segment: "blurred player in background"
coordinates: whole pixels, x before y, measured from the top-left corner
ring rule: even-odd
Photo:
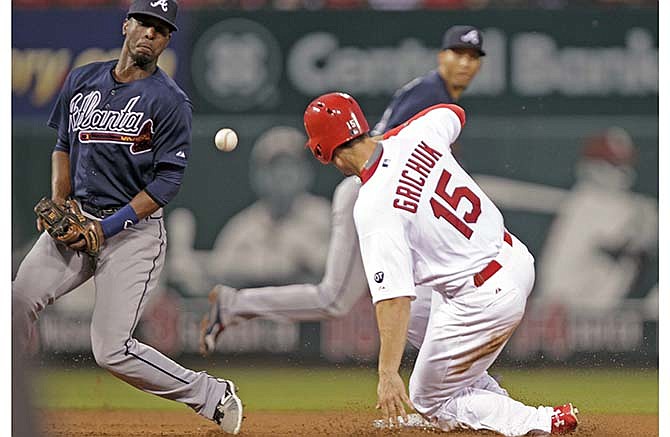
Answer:
[[[258,197],[257,201],[233,217],[219,233],[209,257],[208,270],[210,278],[235,286],[254,286],[291,283],[298,281],[314,281],[321,277],[326,260],[330,226],[330,202],[326,199],[307,192],[314,178],[313,171],[304,148],[306,138],[303,133],[292,127],[276,126],[263,133],[255,143],[251,153],[250,176],[252,186]]]
[[[52,158],[52,201],[63,206],[68,198],[77,203],[89,219],[97,221],[94,231],[104,243],[98,255],[90,255],[77,246],[58,243],[45,231],[20,265],[13,286],[13,312],[16,343],[26,348],[32,324],[44,308],[92,277],[95,282],[96,300],[91,323],[91,346],[96,362],[115,376],[143,391],[183,403],[230,433],[238,433],[242,419],[242,405],[232,382],[187,369],[132,336],[149,298],[155,290],[165,259],[166,237],[161,210],[178,192],[190,153],[192,108],[189,97],[156,64],[176,29],[177,4],[172,0],[136,0],[131,5],[121,30],[125,40],[118,60],[92,63],[75,69],[68,75],[48,123],[59,132]],[[38,221],[39,231],[44,226]]]
[[[636,176],[635,171],[637,151],[629,134],[621,128],[614,127],[587,138],[581,157],[575,168],[576,181],[560,203],[543,248],[538,284],[544,298],[575,306],[582,310],[606,311],[617,307],[625,300],[638,279],[648,257],[657,250],[658,238],[658,200],[631,191]]]
[[[449,28],[443,36],[442,48],[437,55],[438,64],[436,69],[421,77],[415,79],[396,91],[391,102],[384,112],[382,117],[372,131],[373,135],[381,134],[397,126],[425,108],[438,104],[454,103],[458,101],[465,90],[477,74],[481,66],[481,57],[486,55],[483,49],[483,37],[481,31],[473,26],[465,25],[456,25]]]
[[[348,94],[330,93],[317,98],[308,105],[304,117],[309,147],[320,163],[331,163],[344,174],[359,176],[363,184],[354,207],[354,217],[367,279],[375,307],[380,336],[378,406],[390,423],[407,416],[404,405],[412,406],[433,424],[445,431],[457,429],[491,430],[507,436],[516,436],[530,433],[563,434],[577,428],[576,410],[569,404],[556,407],[530,407],[512,399],[487,372],[523,317],[526,301],[534,282],[534,259],[523,243],[506,230],[500,211],[452,156],[451,147],[465,123],[465,112],[458,106],[449,104],[430,107],[380,137],[370,138],[368,124],[357,102]],[[430,321],[410,381],[410,400],[399,372],[410,316],[410,302],[416,298],[415,288],[418,284],[433,289]]]
[[[210,297],[211,302],[218,302],[204,319],[200,350],[206,354],[213,350],[217,337],[225,327],[236,324],[246,319],[259,317],[297,321],[322,320],[346,315],[367,289],[353,219],[353,208],[361,182],[355,177],[348,177],[336,187],[332,201],[330,241],[324,276],[318,284],[299,284],[280,287],[270,287],[236,290],[222,285],[216,287]],[[480,57],[484,55],[482,34],[476,27],[458,25],[451,27],[445,32],[442,43],[442,49],[438,54],[438,68],[425,76],[414,80],[398,90],[376,129],[380,133],[403,122],[418,112],[435,104],[456,102],[476,75],[481,65]],[[420,346],[427,325],[432,293],[430,288],[422,289],[418,287],[416,300],[412,304],[412,318],[407,339],[416,349]],[[219,260],[220,268],[227,268]]]
[[[558,302],[577,311],[601,312],[617,308],[625,301],[641,274],[649,257],[657,250],[658,236],[658,200],[631,191],[636,175],[635,168],[637,150],[629,133],[621,127],[611,127],[585,138],[583,150],[575,166],[575,183],[570,189],[565,189],[493,176],[474,176],[482,188],[503,209],[556,214],[545,241],[538,266],[537,297],[544,300]]]

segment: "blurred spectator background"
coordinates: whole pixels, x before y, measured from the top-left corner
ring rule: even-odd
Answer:
[[[328,199],[308,193],[314,179],[309,153],[305,148],[306,136],[298,129],[286,126],[275,126],[263,133],[253,145],[250,163],[250,183],[258,200],[231,218],[217,236],[208,261],[208,272],[213,281],[240,288],[318,281],[322,276],[326,261],[330,231],[330,203]]]
[[[473,10],[485,8],[527,8],[556,9],[580,7],[610,7],[625,6],[635,8],[658,8],[658,0],[182,0],[179,6],[184,9],[211,8],[252,10],[262,9],[281,10],[297,10],[301,9],[314,10],[330,9],[334,10],[353,9],[395,10],[426,9],[442,9]],[[130,2],[126,0],[11,0],[14,8],[88,7],[118,7],[125,10]]]
[[[198,326],[210,287],[218,280],[234,286],[255,286],[319,280],[324,265],[330,221],[328,201],[341,177],[335,169],[323,168],[305,150],[301,113],[313,96],[338,89],[355,95],[374,126],[397,89],[434,68],[444,32],[451,25],[470,24],[481,29],[486,53],[479,73],[458,101],[468,112],[468,125],[459,139],[464,162],[503,210],[507,227],[525,242],[536,258],[538,277],[527,323],[512,340],[505,359],[529,362],[556,360],[579,363],[611,359],[654,367],[658,356],[658,245],[658,2],[649,0],[182,0],[179,26],[161,60],[161,67],[181,85],[194,101],[193,152],[181,192],[165,211],[169,243],[162,295],[155,299],[139,328],[149,343],[174,356],[197,352]],[[45,123],[64,77],[75,65],[117,57],[128,0],[14,0],[12,15],[12,227],[13,268],[35,236],[33,205],[49,191],[50,155],[56,135]],[[378,348],[372,306],[365,294],[346,318],[308,325],[253,320],[225,333],[220,350],[224,353],[296,354],[299,358],[321,356],[328,360],[374,359]],[[89,316],[95,293],[90,282],[46,311],[38,324],[44,359],[90,353]],[[213,146],[213,134],[224,126],[238,131],[239,147],[232,153],[221,153]],[[612,147],[635,156],[613,170],[597,159]],[[600,232],[605,209],[622,220],[610,220],[609,233]],[[571,295],[568,305],[555,306],[549,297]],[[620,183],[593,184],[613,174]],[[563,259],[583,260],[568,265]]]

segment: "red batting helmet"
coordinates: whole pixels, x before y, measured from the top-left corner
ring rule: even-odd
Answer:
[[[307,107],[304,114],[304,124],[308,137],[307,145],[317,159],[324,164],[330,163],[335,149],[345,143],[368,132],[369,125],[359,105],[350,95],[338,92],[325,94],[313,100]]]

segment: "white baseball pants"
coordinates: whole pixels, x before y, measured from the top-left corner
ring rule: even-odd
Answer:
[[[434,291],[427,330],[410,381],[410,398],[419,412],[446,431],[459,428],[495,431],[508,436],[523,435],[533,430],[550,432],[552,408],[527,406],[509,397],[487,373],[487,369],[491,366],[523,317],[526,301],[534,282],[534,260],[522,242],[512,236],[512,245],[504,243],[496,260],[503,266],[477,288],[473,278],[464,279],[457,291],[447,296]]]

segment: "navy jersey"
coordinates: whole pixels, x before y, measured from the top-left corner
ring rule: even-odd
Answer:
[[[59,132],[55,150],[69,153],[72,189],[74,197],[100,208],[110,208],[124,206],[143,189],[162,207],[170,200],[158,180],[160,175],[178,188],[190,154],[192,109],[191,101],[175,82],[159,68],[149,77],[126,83],[117,82],[111,74],[117,60],[89,64],[73,70],[67,77],[48,123]],[[152,181],[156,189],[152,191]]]
[[[375,126],[372,132],[373,135],[381,134],[403,123],[421,111],[429,107],[439,104],[444,104],[453,103],[453,100],[448,91],[446,85],[436,69],[423,76],[415,79],[405,85],[395,93],[391,102],[384,112],[382,118]]]

